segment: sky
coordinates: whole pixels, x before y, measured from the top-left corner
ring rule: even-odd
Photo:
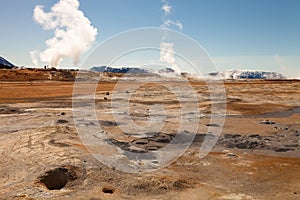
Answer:
[[[300,78],[300,0],[168,0],[169,5],[173,8],[166,18],[174,22],[181,21],[183,28],[182,30],[175,26],[168,27],[182,33],[192,38],[204,48],[219,70],[234,69],[246,69],[276,71],[284,74],[292,78]],[[42,5],[45,12],[49,12],[50,8],[59,0],[1,0],[0,15],[1,24],[0,55],[19,66],[33,66],[29,52],[34,50],[40,52],[46,49],[45,41],[53,36],[53,30],[45,30],[33,18],[34,9],[36,5]],[[163,3],[159,0],[80,0],[80,9],[90,21],[92,26],[96,28],[98,32],[93,47],[118,33],[137,28],[148,27],[160,27],[165,17],[162,8]],[[73,65],[71,58],[65,58],[60,67],[68,67]],[[88,52],[80,56],[84,59]]]

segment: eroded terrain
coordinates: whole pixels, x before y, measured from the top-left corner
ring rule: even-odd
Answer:
[[[190,82],[198,100],[199,116],[194,112],[180,113],[181,106],[192,107],[195,102],[190,100],[190,93],[182,91],[184,101],[178,101],[172,92],[165,87],[163,82],[144,84],[135,91],[127,91],[135,82],[131,81],[123,82],[120,87],[115,88],[116,82],[112,81],[100,82],[96,90],[95,103],[97,121],[83,122],[86,130],[97,125],[101,126],[100,134],[105,134],[109,143],[120,148],[120,152],[145,153],[154,154],[172,141],[178,132],[180,121],[177,115],[183,114],[193,125],[198,124],[193,141],[183,138],[179,142],[192,142],[189,148],[177,159],[165,167],[151,172],[129,173],[119,171],[116,163],[125,159],[112,161],[110,166],[104,165],[91,155],[89,145],[84,145],[77,132],[72,109],[73,82],[67,81],[38,81],[1,82],[0,93],[0,157],[0,199],[7,199],[157,199],[300,199],[300,96],[300,81],[225,81],[226,99],[226,117],[217,114],[215,123],[211,123],[211,109],[213,101],[204,82]],[[199,151],[206,137],[217,139],[217,143],[212,152],[203,158],[199,158]],[[149,119],[156,119],[161,128],[152,131],[148,128],[134,131],[130,131],[128,116],[137,125],[147,127]],[[131,160],[142,165],[147,163],[155,169],[160,163],[154,155],[145,160],[137,158]],[[128,113],[117,107],[125,101],[126,92],[131,94]],[[222,126],[218,121],[225,121],[220,138],[210,130]],[[171,83],[178,90],[183,89],[178,82]],[[113,150],[104,154],[114,154]],[[96,151],[107,151],[100,148]],[[119,121],[114,118],[120,116]],[[185,133],[189,134],[188,127]],[[95,135],[95,140],[100,136]]]

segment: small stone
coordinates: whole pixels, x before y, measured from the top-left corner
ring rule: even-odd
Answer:
[[[286,152],[292,150],[289,148],[275,148],[275,151],[278,152]]]
[[[248,148],[249,149],[253,149],[257,147],[258,146],[258,142],[254,141],[256,142],[253,142],[249,143]],[[262,143],[261,145],[263,145]]]
[[[259,138],[260,137],[259,134],[253,134],[248,136],[250,138]]]
[[[61,124],[68,123],[68,121],[66,120],[60,119],[56,121],[58,122],[56,123]]]
[[[221,127],[217,124],[208,124],[205,126],[212,127]]]
[[[248,149],[248,144],[246,143],[240,143],[236,145],[237,148],[242,149]]]
[[[277,124],[274,122],[269,120],[265,120],[265,121],[260,122],[260,124],[264,124],[268,125]]]
[[[238,158],[238,156],[232,153],[228,153],[224,155],[227,157],[234,158]]]
[[[139,145],[145,145],[149,143],[150,142],[146,139],[140,139],[133,141],[134,144]]]

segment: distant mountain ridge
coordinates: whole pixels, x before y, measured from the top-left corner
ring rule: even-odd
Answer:
[[[89,70],[96,72],[102,72],[119,73],[138,74],[156,74],[162,76],[175,76],[176,74],[176,72],[171,68],[165,68],[157,70],[150,69],[137,67],[112,67],[103,66],[99,67],[93,67]]]
[[[2,57],[0,55],[0,68],[9,69],[10,69],[14,67],[15,67],[15,65],[11,63]]]
[[[286,79],[287,77],[282,74],[276,72],[272,72],[256,70],[228,70],[224,71],[221,71],[207,74],[209,75],[209,78],[226,79]]]
[[[118,68],[112,67],[102,66],[100,67],[93,67],[89,70],[93,71],[98,72],[103,72],[120,73],[124,73],[141,74],[150,73],[150,71],[148,71],[148,70],[136,67],[124,67]]]

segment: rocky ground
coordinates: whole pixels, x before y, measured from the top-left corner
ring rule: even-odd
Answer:
[[[95,97],[96,121],[85,119],[81,121],[74,114],[72,104],[73,82],[67,81],[21,81],[13,82],[1,82],[0,89],[0,199],[142,199],[234,199],[238,200],[249,199],[300,199],[300,109],[299,81],[225,81],[226,99],[226,117],[219,113],[213,115],[214,121],[211,120],[213,103],[220,107],[220,102],[210,96],[206,84],[202,82],[190,82],[197,97],[199,115],[189,111],[180,113],[181,106],[192,107],[195,102],[190,100],[191,96],[186,90],[181,91],[183,101],[178,101],[170,90],[171,86],[178,90],[184,88],[177,82],[169,82],[170,88],[163,87],[164,82],[144,84],[135,91],[128,90],[137,83],[133,81],[122,82],[121,86],[116,88],[116,82],[107,80],[98,84]],[[93,135],[93,141],[100,141],[105,134],[105,142],[119,149],[120,157],[113,157],[109,164],[103,164],[92,155],[95,149],[91,146],[83,144],[84,138],[79,134],[82,125],[86,133],[99,125],[99,134]],[[181,145],[191,143],[183,154],[162,167],[157,153],[172,141]],[[118,164],[123,161],[137,165],[136,170],[149,166],[158,170],[135,173],[120,171]],[[200,159],[201,147],[206,139],[216,140],[217,144],[206,157]],[[186,126],[180,133],[178,114],[182,114],[193,127]],[[127,93],[131,93],[128,114],[115,105],[123,105]],[[116,154],[115,149],[96,149],[97,153],[110,156]],[[130,129],[132,123],[126,117],[146,129]],[[149,119],[154,119],[154,126],[147,124]],[[196,122],[198,126],[196,132],[191,132]],[[214,131],[221,128],[222,132],[220,136]],[[139,158],[141,153],[151,156]],[[134,159],[127,155],[138,155]],[[163,107],[166,117],[162,119],[163,113]],[[177,135],[183,136],[176,140]],[[152,106],[158,104],[162,107]]]

